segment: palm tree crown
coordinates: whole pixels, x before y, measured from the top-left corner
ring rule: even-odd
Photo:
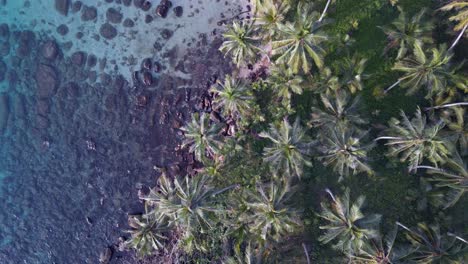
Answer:
[[[291,67],[293,73],[298,73],[301,69],[306,73],[310,71],[311,67],[309,60],[312,59],[316,66],[320,69],[323,65],[323,58],[325,51],[322,46],[323,43],[328,40],[327,36],[318,32],[325,23],[317,21],[310,11],[310,7],[299,4],[297,11],[297,17],[294,23],[280,24],[279,28],[281,39],[273,42],[272,43],[273,54],[283,54],[275,60],[279,63],[285,63]]]
[[[265,37],[270,38],[274,36],[278,31],[279,26],[284,22],[285,16],[288,11],[290,7],[288,1],[264,0],[256,0],[256,9],[255,24],[260,27]]]
[[[253,37],[253,29],[251,25],[242,23],[233,22],[232,26],[231,26],[227,32],[223,34],[225,40],[219,50],[225,54],[225,55],[230,54],[232,58],[234,63],[238,66],[245,62],[251,61],[255,59],[261,50],[256,46],[259,41]]]
[[[426,117],[422,115],[421,110],[418,108],[415,116],[411,121],[402,110],[401,115],[402,119],[401,121],[394,118],[390,119],[390,128],[387,130],[388,136],[379,137],[376,140],[384,139],[389,141],[387,144],[390,148],[389,156],[400,156],[400,161],[409,161],[409,170],[412,171],[416,169],[418,165],[422,163],[425,158],[434,164],[443,163],[447,158],[449,153],[446,142],[439,138],[439,134],[444,125],[444,124],[440,122],[434,125],[427,124]]]
[[[251,99],[252,101],[252,96],[250,95],[246,85],[241,81],[226,75],[224,82],[217,81],[219,82],[209,90],[216,95],[213,101],[216,107],[222,108],[222,110],[225,116],[230,116],[236,118],[247,113],[249,109],[249,103]]]
[[[269,139],[273,144],[272,146],[264,148],[264,160],[271,164],[272,169],[282,172],[289,176],[296,176],[300,177],[303,171],[304,165],[312,165],[305,157],[310,151],[311,142],[306,135],[298,120],[291,126],[286,118],[285,118],[279,127],[272,125],[271,126],[268,132],[263,132],[259,134],[261,137]]]
[[[346,189],[342,197],[335,197],[327,188],[327,191],[333,201],[329,203],[322,202],[322,211],[319,216],[329,223],[324,226],[320,226],[320,229],[326,230],[326,233],[319,238],[320,241],[325,244],[335,240],[336,242],[333,247],[347,253],[359,252],[363,245],[365,240],[376,236],[377,232],[374,230],[374,226],[380,222],[380,215],[375,215],[375,214],[366,216],[360,211],[365,201],[364,196],[360,196],[355,202],[351,204],[350,199],[350,193],[349,189]]]
[[[293,73],[290,69],[286,69],[286,67],[282,66],[274,66],[271,71],[271,74],[266,81],[270,84],[277,95],[283,102],[285,104],[289,106],[292,94],[302,94],[303,90],[302,84],[304,79],[300,76]]]
[[[194,113],[191,120],[186,126],[180,129],[185,133],[185,138],[182,143],[182,147],[189,146],[189,151],[195,154],[195,158],[199,161],[203,161],[206,155],[210,156],[214,156],[219,152],[219,148],[221,144],[218,135],[220,128],[217,124],[210,124],[209,116],[204,113],[200,114]]]
[[[411,18],[410,19],[404,11],[400,11],[400,15],[390,26],[386,27],[382,27],[382,29],[387,36],[389,43],[385,50],[387,51],[395,47],[399,47],[397,59],[401,59],[407,54],[408,50],[412,49],[415,43],[421,45],[424,43],[432,43],[432,39],[430,34],[433,27],[432,23],[422,21],[426,10],[423,9],[418,13]]]

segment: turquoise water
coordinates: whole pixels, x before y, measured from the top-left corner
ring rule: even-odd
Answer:
[[[113,0],[99,1],[86,0],[79,10],[75,0],[65,11],[55,8],[55,0],[0,0],[0,263],[98,263],[99,253],[109,246],[113,252],[112,263],[129,263],[125,253],[118,251],[119,236],[125,236],[127,214],[142,212],[143,208],[138,200],[138,190],[154,184],[156,169],[160,167],[178,168],[184,157],[174,152],[180,139],[177,129],[192,110],[198,98],[203,92],[197,84],[204,86],[214,73],[225,74],[219,54],[213,55],[217,48],[215,44],[202,48],[216,38],[214,30],[221,17],[235,12],[236,8],[219,2],[205,6],[184,1],[173,1],[174,6],[183,5],[184,14],[179,17],[171,10],[165,20],[155,15],[155,7],[160,1],[150,1],[152,5],[148,12],[133,4],[140,1]],[[202,64],[197,62],[197,56],[206,56]],[[218,66],[214,72],[209,70],[209,64]],[[146,58],[152,65],[141,65]],[[192,52],[196,48],[204,52]]]

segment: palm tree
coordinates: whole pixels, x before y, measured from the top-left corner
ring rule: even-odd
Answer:
[[[403,162],[408,161],[410,171],[416,170],[418,165],[422,163],[425,158],[435,165],[439,163],[444,163],[450,153],[447,147],[448,143],[442,140],[439,135],[441,130],[445,125],[439,121],[437,124],[431,125],[427,124],[426,117],[422,115],[421,110],[418,108],[415,116],[411,121],[402,110],[401,113],[402,121],[392,118],[389,123],[389,129],[387,129],[387,135],[380,137],[374,140],[380,140],[382,139],[390,141],[386,144],[390,147],[389,156],[400,156],[400,160]]]
[[[287,203],[290,198],[291,192],[281,183],[272,182],[267,186],[257,185],[256,191],[248,192],[246,205],[247,209],[246,213],[241,218],[242,222],[247,223],[250,233],[263,242],[274,241],[278,241],[283,237],[297,230],[300,225],[298,211],[294,210]]]
[[[231,26],[227,32],[223,34],[225,40],[219,49],[222,52],[226,55],[230,54],[234,63],[238,66],[244,63],[252,61],[256,59],[258,54],[262,50],[257,47],[259,40],[255,39],[254,36],[253,27],[249,24],[233,22],[232,26]]]
[[[343,85],[348,88],[351,93],[353,94],[363,89],[363,80],[369,78],[364,72],[367,60],[366,58],[361,58],[357,55],[352,56],[354,57],[349,57],[345,58],[343,62],[340,65],[341,80]]]
[[[128,222],[132,230],[126,231],[131,234],[131,238],[126,241],[125,242],[126,247],[132,248],[136,250],[139,256],[141,257],[153,254],[155,250],[156,251],[164,248],[164,243],[168,238],[163,234],[170,230],[166,220],[164,218],[160,219],[156,219],[151,215],[145,215],[141,216],[129,216]]]
[[[368,243],[364,243],[360,251],[350,255],[351,263],[368,264],[385,264],[402,263],[402,260],[411,253],[411,250],[405,250],[402,248],[395,248],[395,241],[397,234],[398,230],[398,226],[396,224],[395,227],[390,230],[388,234],[383,238],[380,234],[376,237],[371,239]]]
[[[363,146],[361,144],[361,140],[365,137],[367,133],[352,129],[353,128],[345,128],[336,126],[338,127],[329,129],[326,133],[323,133],[318,150],[323,154],[319,158],[324,164],[325,166],[332,165],[334,171],[338,173],[341,176],[347,176],[351,174],[355,174],[361,172],[367,172],[368,174],[372,174],[372,170],[367,163],[367,152],[373,145]]]
[[[313,127],[330,129],[336,126],[344,128],[357,128],[368,123],[368,122],[359,116],[358,111],[361,97],[357,96],[351,100],[350,94],[344,90],[337,90],[328,94],[325,93],[320,95],[322,105],[322,109],[315,107],[311,107],[311,121],[308,123]]]
[[[222,264],[259,264],[263,263],[262,259],[262,255],[255,251],[250,243],[245,247],[245,250],[241,250],[240,248],[235,248],[235,255],[231,257],[228,257],[224,262],[223,260]]]
[[[272,146],[264,148],[264,161],[265,161],[271,164],[271,168],[277,172],[281,171],[283,173],[287,176],[296,176],[300,178],[303,171],[304,165],[309,166],[312,164],[304,157],[310,152],[310,147],[312,143],[308,138],[300,124],[298,118],[295,122],[292,127],[285,117],[279,127],[271,125],[269,131],[260,133],[259,136],[270,140],[273,144]]]
[[[147,196],[141,198],[146,201],[146,205],[154,209],[147,214],[154,216],[157,220],[166,217],[171,225],[173,225],[182,232],[183,241],[186,245],[188,251],[191,251],[194,245],[196,248],[195,233],[202,234],[207,232],[212,229],[219,220],[219,210],[214,203],[213,198],[217,195],[237,186],[233,185],[220,190],[215,189],[209,185],[209,177],[202,175],[198,175],[193,178],[186,176],[184,180],[180,180],[176,177],[172,182],[167,176],[163,174],[158,178],[158,186],[152,189]]]
[[[458,23],[454,28],[455,31],[460,31],[460,33],[456,39],[451,46],[450,49],[454,48],[465,33],[468,27],[468,1],[462,0],[452,0],[451,2],[441,8],[441,10],[446,11],[455,10],[459,12],[455,15],[450,17],[449,20],[451,21],[455,21]]]
[[[272,48],[273,54],[281,54],[276,60],[277,63],[285,63],[292,69],[293,73],[298,73],[301,69],[306,73],[310,71],[311,67],[309,61],[312,59],[316,66],[320,69],[323,65],[323,58],[325,51],[322,45],[329,38],[325,35],[318,32],[324,24],[322,21],[314,21],[314,15],[310,10],[311,8],[307,5],[299,4],[297,10],[297,16],[294,23],[279,24],[280,38],[282,39],[272,42]]]
[[[319,73],[314,75],[309,82],[310,88],[310,90],[314,92],[315,93],[323,94],[324,93],[328,94],[333,93],[337,90],[341,88],[341,85],[339,81],[339,78],[333,75],[331,70],[329,68],[325,67],[321,69],[320,69]]]
[[[413,253],[407,258],[412,263],[424,264],[435,263],[443,263],[460,264],[465,263],[468,250],[468,243],[463,239],[452,234],[442,235],[440,233],[440,229],[438,225],[431,225],[429,226],[423,223],[419,223],[416,229],[410,229],[402,224],[397,222],[398,225],[407,231],[406,237],[411,242],[415,249]]]
[[[431,96],[436,93],[444,92],[447,84],[454,74],[455,72],[451,71],[449,63],[453,55],[447,51],[445,46],[442,46],[438,49],[435,48],[431,49],[432,55],[430,58],[425,54],[420,44],[415,43],[412,56],[403,59],[397,62],[392,69],[404,73],[404,75],[399,78],[397,82],[384,91],[387,92],[397,85],[400,85],[409,89],[407,94],[413,94],[422,87],[425,87],[428,92],[427,96]]]
[[[427,169],[427,173],[430,175],[429,181],[434,182],[436,187],[442,191],[440,192],[434,192],[432,196],[436,205],[441,205],[445,209],[456,204],[459,200],[468,190],[468,172],[466,164],[457,152],[455,152],[452,159],[448,159],[445,165],[446,169],[442,169],[429,166],[418,166],[417,168]]]
[[[324,226],[320,226],[320,229],[327,230],[325,234],[318,238],[324,245],[334,240],[337,242],[333,245],[334,248],[350,254],[358,252],[363,246],[366,240],[377,236],[377,232],[374,228],[380,221],[381,216],[379,215],[373,214],[366,216],[360,211],[365,201],[364,196],[360,196],[354,203],[350,204],[350,193],[349,189],[346,189],[342,197],[335,197],[330,190],[326,190],[332,199],[331,203],[321,202],[322,211],[319,216],[328,222],[328,224]]]
[[[222,110],[225,116],[230,116],[234,118],[244,115],[249,111],[250,106],[250,102],[253,98],[250,94],[246,84],[239,80],[226,75],[224,82],[218,81],[217,84],[210,89],[216,96],[213,101],[214,105],[218,108],[222,108]]]
[[[255,24],[261,29],[263,34],[265,38],[272,38],[278,31],[279,25],[281,25],[285,19],[285,16],[288,11],[290,7],[290,3],[288,1],[266,0],[256,0],[255,20]]]
[[[385,49],[385,52],[395,47],[399,47],[397,59],[401,59],[407,54],[408,50],[412,49],[415,43],[421,45],[424,43],[432,43],[431,33],[433,28],[432,23],[422,21],[426,12],[425,8],[418,13],[411,18],[410,19],[404,11],[400,10],[400,14],[398,18],[387,27],[381,27],[384,32],[387,36],[389,43]]]
[[[198,161],[203,161],[206,155],[211,156],[218,154],[220,146],[222,143],[219,138],[220,126],[217,124],[210,124],[209,116],[204,113],[200,114],[194,113],[191,120],[186,126],[180,129],[185,133],[185,138],[182,143],[182,147],[189,146],[189,152],[194,153],[195,157]]]
[[[441,114],[441,118],[444,123],[449,130],[447,131],[443,131],[444,134],[446,134],[448,139],[458,145],[460,151],[463,156],[468,155],[468,124],[464,122],[464,120],[466,113],[466,108],[460,107],[455,107],[448,109],[444,110]]]
[[[279,99],[281,99],[284,105],[289,106],[292,94],[303,94],[303,88],[302,84],[304,79],[299,75],[294,74],[291,70],[282,65],[280,66],[275,66],[271,69],[271,73],[267,80],[267,81],[275,92]]]

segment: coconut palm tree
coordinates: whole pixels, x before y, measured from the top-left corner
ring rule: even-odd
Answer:
[[[304,165],[309,166],[312,164],[306,159],[306,156],[310,151],[312,143],[308,138],[300,124],[298,118],[294,123],[292,127],[286,118],[278,125],[280,126],[271,125],[269,131],[260,133],[259,136],[270,140],[273,144],[270,146],[264,148],[264,161],[268,162],[273,170],[287,176],[296,176],[300,178],[302,174]]]
[[[468,153],[468,124],[464,122],[464,120],[466,113],[466,108],[460,107],[452,107],[454,108],[445,109],[441,114],[441,119],[445,124],[449,131],[442,131],[450,141],[458,145],[458,147],[461,152],[462,156],[466,156]]]
[[[460,31],[459,35],[458,36],[451,46],[450,49],[454,48],[465,33],[468,27],[468,1],[462,0],[452,0],[452,1],[441,8],[441,10],[446,11],[455,10],[459,12],[448,19],[451,21],[455,21],[458,23],[457,24],[454,28],[455,31]]]
[[[242,222],[247,223],[250,232],[256,238],[263,242],[278,241],[283,237],[293,232],[298,229],[300,225],[299,216],[299,212],[295,210],[289,205],[287,203],[290,198],[291,193],[288,188],[288,187],[281,183],[271,182],[265,186],[258,184],[255,191],[248,192],[246,203],[247,209],[245,214],[240,218]]]
[[[356,201],[351,204],[350,199],[350,193],[349,189],[346,189],[342,197],[335,197],[330,190],[326,189],[327,193],[330,195],[331,199],[330,203],[321,202],[322,212],[318,215],[326,221],[327,221],[327,225],[319,227],[327,231],[318,240],[325,244],[335,241],[334,248],[349,254],[353,254],[360,251],[367,239],[373,238],[377,236],[377,232],[374,228],[380,221],[381,216],[379,215],[373,214],[365,216],[361,211],[365,200],[364,196],[358,197]]]
[[[213,156],[217,154],[222,143],[220,140],[218,135],[220,131],[221,127],[217,124],[210,124],[209,116],[204,113],[200,114],[194,113],[191,120],[186,126],[181,128],[184,133],[185,138],[182,143],[182,147],[189,147],[189,152],[194,153],[195,157],[198,161],[203,161],[206,155]]]
[[[255,60],[261,50],[256,46],[259,44],[259,40],[254,37],[254,33],[252,25],[244,23],[233,22],[232,26],[230,26],[227,32],[223,34],[225,40],[219,49],[222,52],[226,55],[230,54],[234,63],[239,66],[245,63],[251,62]]]
[[[271,69],[271,73],[266,82],[271,85],[272,88],[277,96],[283,103],[285,105],[289,106],[292,94],[303,94],[303,78],[299,75],[294,74],[290,69],[288,69],[282,65],[281,66],[277,65]]]
[[[396,62],[393,68],[396,71],[403,72],[403,76],[399,78],[397,82],[384,91],[387,92],[398,85],[409,89],[407,94],[413,94],[422,87],[425,87],[428,93],[428,97],[438,93],[444,92],[448,83],[454,74],[450,67],[450,61],[453,55],[452,53],[448,52],[445,46],[442,46],[438,49],[435,48],[431,49],[433,55],[429,58],[425,53],[422,47],[419,43],[415,43],[413,51],[413,55]]]
[[[445,164],[444,169],[428,166],[418,166],[417,168],[427,169],[427,173],[429,177],[429,181],[434,182],[436,188],[440,190],[435,192],[432,194],[435,204],[443,206],[445,209],[456,204],[463,195],[468,192],[468,172],[466,164],[457,152],[455,152],[452,159],[448,159]]]
[[[424,223],[419,223],[415,229],[411,229],[397,222],[398,225],[408,232],[406,234],[407,239],[411,242],[415,249],[407,258],[410,263],[424,264],[435,263],[441,263],[460,264],[465,263],[468,251],[468,243],[463,239],[452,234],[443,235],[440,233],[440,229],[438,225],[428,225]]]
[[[397,234],[398,230],[398,226],[396,224],[395,227],[390,230],[388,234],[384,237],[380,235],[376,237],[369,240],[369,242],[363,244],[363,247],[357,252],[350,255],[351,263],[360,264],[383,264],[404,263],[403,260],[406,257],[411,253],[411,250],[406,250],[402,248],[395,248],[395,241]]]
[[[218,209],[214,203],[213,198],[217,195],[237,186],[234,185],[230,186],[221,190],[217,190],[210,186],[209,177],[202,175],[198,175],[192,178],[187,176],[182,180],[176,178],[172,181],[164,174],[158,178],[158,186],[152,189],[148,195],[142,198],[150,208],[154,209],[147,214],[154,216],[157,220],[166,217],[171,225],[173,225],[182,232],[182,237],[189,251],[196,245],[195,236],[196,233],[205,233],[212,229],[219,220]]]
[[[337,90],[328,94],[325,93],[320,95],[322,106],[322,108],[314,107],[311,108],[311,119],[309,123],[312,127],[326,129],[330,129],[336,126],[344,128],[357,128],[368,123],[368,122],[359,116],[358,111],[361,97],[357,96],[352,99],[349,93],[345,90]]]
[[[271,38],[277,34],[279,26],[284,22],[286,13],[287,13],[290,7],[289,1],[265,0],[256,0],[255,21],[255,25],[261,29],[262,35],[266,38]]]
[[[310,90],[314,92],[315,93],[323,94],[324,93],[328,94],[332,94],[337,90],[341,88],[341,85],[338,77],[333,75],[331,70],[329,68],[325,67],[321,69],[320,69],[319,73],[312,76],[311,80],[309,82]]]
[[[381,28],[387,36],[389,43],[385,48],[385,52],[396,47],[399,47],[397,59],[400,59],[407,55],[408,50],[412,49],[415,43],[419,44],[420,46],[425,43],[432,43],[431,33],[433,28],[432,22],[423,21],[423,18],[427,10],[423,9],[417,14],[410,18],[404,11],[400,10],[400,14],[398,18],[387,27],[381,27]]]
[[[250,243],[245,247],[244,251],[239,248],[235,248],[235,255],[231,257],[229,257],[224,261],[221,263],[226,264],[259,264],[263,263],[262,258],[262,254],[260,254],[254,249]]]
[[[375,140],[388,140],[387,144],[390,149],[388,156],[400,156],[400,160],[403,162],[408,161],[410,171],[416,170],[418,165],[420,164],[426,159],[435,165],[446,162],[445,161],[449,156],[448,143],[440,138],[440,132],[444,125],[443,123],[439,122],[433,125],[428,124],[425,116],[422,114],[420,109],[418,107],[415,117],[410,120],[402,110],[401,113],[401,121],[394,118],[391,119],[389,123],[389,129],[386,130],[387,135],[378,138]]]
[[[341,176],[347,176],[351,174],[355,174],[361,172],[366,172],[371,174],[372,170],[367,163],[367,152],[373,145],[362,146],[361,140],[365,137],[367,133],[350,128],[336,127],[328,130],[322,134],[318,150],[323,154],[319,158],[324,164],[326,166],[333,165],[333,170]]]
[[[366,65],[367,59],[361,58],[357,55],[353,55],[355,56],[345,58],[343,62],[340,65],[340,73],[342,85],[348,88],[351,93],[353,94],[363,89],[363,80],[367,79],[368,75],[364,74],[365,67]]]
[[[246,114],[249,110],[250,106],[250,102],[253,98],[250,93],[248,89],[246,84],[239,80],[226,75],[224,82],[218,81],[216,85],[209,90],[216,95],[213,101],[216,108],[221,108],[225,116],[230,116],[236,118]]]
[[[125,246],[129,248],[135,249],[140,257],[151,255],[156,251],[164,248],[164,244],[168,238],[164,234],[168,232],[170,229],[167,222],[165,218],[155,218],[151,215],[146,215],[140,216],[134,215],[128,217],[128,222],[132,230],[126,231],[132,236],[125,242]]]
[[[306,73],[311,70],[310,59],[320,69],[323,65],[323,58],[325,51],[322,45],[328,40],[327,36],[319,32],[322,27],[325,23],[315,20],[315,13],[312,13],[309,5],[298,4],[296,18],[294,23],[279,24],[280,39],[272,42],[272,50],[273,54],[281,54],[276,60],[277,63],[285,63],[291,67],[293,73],[298,73],[301,69]]]

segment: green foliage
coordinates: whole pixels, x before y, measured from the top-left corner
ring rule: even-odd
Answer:
[[[292,69],[293,73],[297,73],[301,70],[307,74],[311,69],[310,61],[311,59],[318,68],[323,67],[323,56],[325,55],[325,51],[322,46],[329,38],[324,34],[320,33],[320,30],[325,23],[317,21],[317,14],[312,12],[310,5],[298,5],[296,17],[294,22],[289,22],[279,25],[280,39],[272,42],[272,48],[273,54],[281,55],[276,60],[277,64],[285,63]]]
[[[299,75],[294,74],[290,69],[288,69],[283,65],[278,65],[280,66],[275,66],[271,69],[271,73],[268,78],[267,82],[271,87],[276,95],[285,107],[290,108],[292,94],[296,94],[301,95],[303,92],[303,78]]]
[[[253,61],[257,58],[258,54],[261,50],[257,46],[260,42],[252,36],[254,33],[252,25],[249,24],[233,22],[232,26],[231,26],[227,32],[223,34],[225,40],[219,50],[226,55],[230,55],[234,63],[238,66],[247,62]]]
[[[154,253],[154,251],[162,249],[164,245],[168,238],[164,234],[168,232],[169,228],[166,219],[159,217],[155,218],[154,215],[144,215],[142,216],[129,216],[128,221],[130,227],[132,227],[132,230],[126,231],[131,234],[131,238],[126,241],[125,245],[129,248],[135,249],[140,257],[150,255]]]
[[[428,225],[424,223],[419,223],[416,229],[410,229],[400,223],[397,224],[407,231],[406,237],[411,243],[415,249],[412,254],[409,255],[408,260],[412,263],[422,264],[437,263],[461,264],[466,262],[468,255],[468,243],[462,239],[453,235],[444,235],[440,233],[440,229],[438,225]]]
[[[468,23],[468,1],[460,0],[454,1],[456,0],[452,0],[451,2],[445,5],[440,10],[447,11],[455,10],[457,13],[450,17],[449,20],[457,22],[457,24],[454,28],[455,31],[463,30],[462,29],[467,27]]]
[[[387,135],[382,137],[377,138],[377,140],[381,139],[388,140],[389,152],[389,156],[400,156],[400,162],[409,161],[409,170],[412,171],[416,169],[418,165],[422,163],[426,159],[435,165],[445,162],[449,154],[449,150],[445,141],[441,139],[439,134],[444,125],[443,123],[439,122],[433,125],[428,124],[425,116],[422,114],[420,109],[418,107],[415,117],[410,120],[402,110],[401,115],[402,121],[392,118],[389,123],[389,127],[386,132]]]
[[[347,188],[342,197],[335,197],[328,189],[327,191],[332,199],[329,203],[321,202],[322,211],[319,216],[324,219],[327,223],[327,225],[319,227],[325,230],[327,232],[318,239],[325,244],[335,241],[334,248],[347,253],[352,254],[359,251],[363,246],[366,240],[372,238],[376,237],[377,233],[375,227],[380,221],[381,216],[376,214],[364,215],[361,211],[365,200],[364,196],[358,197],[354,203],[351,203],[350,198],[350,192]]]
[[[185,138],[182,143],[182,147],[189,147],[189,152],[194,153],[197,160],[202,161],[207,157],[205,156],[212,157],[218,154],[221,143],[219,135],[220,130],[220,126],[214,124],[210,125],[210,117],[204,113],[200,115],[197,113],[192,115],[191,122],[181,129],[184,133]]]
[[[448,129],[447,131],[443,131],[445,137],[456,144],[461,152],[462,156],[466,156],[468,153],[468,123],[465,123],[466,109],[461,107],[450,108],[445,110],[440,114],[442,120],[446,125]]]
[[[284,21],[287,13],[290,8],[288,1],[266,0],[256,0],[255,25],[258,26],[264,38],[269,39],[276,35],[280,26]]]
[[[304,166],[309,166],[312,164],[306,158],[307,154],[309,154],[312,143],[308,138],[304,130],[301,126],[299,120],[296,120],[292,126],[291,126],[286,118],[277,126],[272,124],[268,132],[263,132],[259,134],[260,137],[268,139],[273,143],[271,146],[264,148],[264,161],[269,163],[273,171],[274,171],[279,175],[283,175],[284,177],[295,176],[300,177],[302,174]]]

